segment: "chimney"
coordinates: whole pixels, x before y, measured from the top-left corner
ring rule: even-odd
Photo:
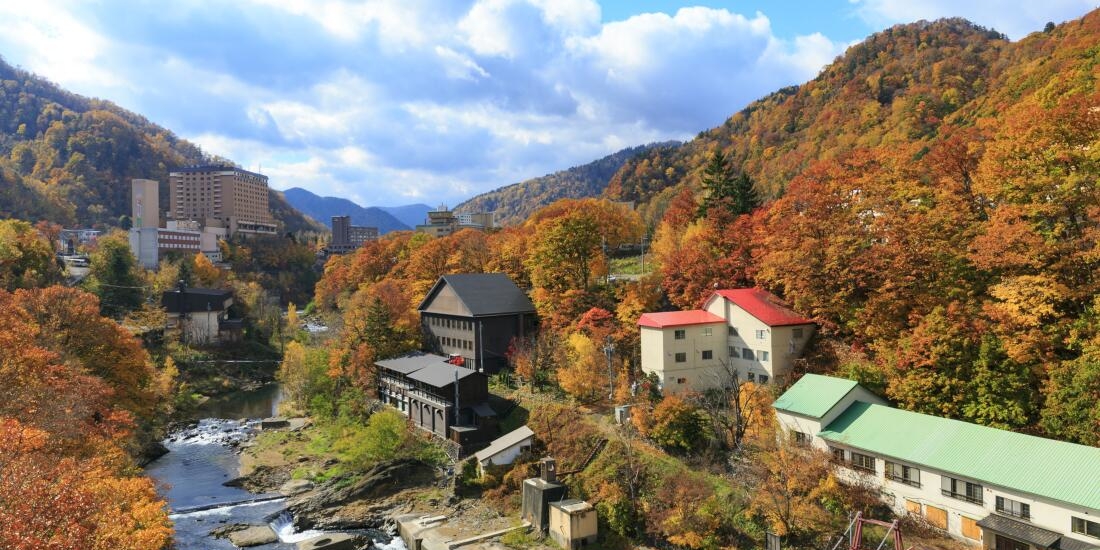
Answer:
[[[540,460],[540,470],[541,474],[540,476],[542,480],[548,483],[556,483],[556,462],[553,458],[545,457]]]

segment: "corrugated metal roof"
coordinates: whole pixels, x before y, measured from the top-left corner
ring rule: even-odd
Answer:
[[[489,446],[482,450],[475,453],[475,457],[479,461],[485,460],[525,440],[534,436],[534,432],[525,425],[502,436],[491,442]]]
[[[708,303],[716,296],[720,296],[730,301],[769,326],[785,326],[813,324],[813,321],[798,314],[788,307],[776,296],[762,289],[756,288],[716,290],[708,301]]]
[[[414,353],[406,356],[385,360],[376,361],[376,365],[383,368],[406,375],[424,368],[445,363],[449,358],[438,355],[423,353]]]
[[[995,514],[991,514],[977,522],[978,526],[996,531],[1016,539],[1030,543],[1039,548],[1050,548],[1063,537],[1060,533],[1040,528],[1033,525]]]
[[[425,311],[444,284],[449,285],[474,317],[536,312],[535,307],[526,294],[504,273],[478,273],[476,274],[450,274],[442,276],[429,291],[418,307],[418,311]]]
[[[656,328],[720,323],[724,323],[724,319],[705,310],[690,310],[684,311],[644,313],[639,319],[638,324],[645,327]]]
[[[859,384],[854,381],[840,378],[811,374],[806,374],[778,398],[773,404],[774,408],[814,418],[821,418]]]
[[[1096,510],[1100,510],[1100,449],[1068,443],[857,401],[818,434],[824,439],[917,465],[922,465],[966,478]]]
[[[437,363],[408,374],[408,379],[419,381],[437,388],[442,388],[454,382],[478,373],[476,371],[447,363]]]

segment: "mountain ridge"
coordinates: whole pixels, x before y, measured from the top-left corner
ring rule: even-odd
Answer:
[[[423,222],[424,214],[431,208],[426,205],[416,204],[393,207],[364,207],[348,199],[339,197],[321,196],[303,188],[295,187],[282,191],[289,203],[304,213],[331,229],[331,217],[349,215],[354,225],[378,227],[380,235],[394,231],[409,230],[415,225]],[[405,220],[400,219],[390,211],[403,215]],[[414,222],[409,224],[406,220]]]

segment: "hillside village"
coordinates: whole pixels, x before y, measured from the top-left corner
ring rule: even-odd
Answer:
[[[269,189],[268,176],[210,156],[111,104],[80,98],[3,65],[4,86],[47,114],[0,142],[0,213],[0,470],[0,548],[291,548],[655,548],[882,549],[1100,550],[1100,169],[1095,152],[1100,144],[1100,10],[1015,41],[957,18],[892,27],[852,47],[808,83],[767,96],[691,141],[640,147],[592,169],[582,196],[539,203],[515,200],[527,187],[507,187],[458,209],[432,208],[414,229],[383,231],[336,214],[328,232]],[[133,136],[147,160],[81,152],[84,116]],[[155,478],[158,461],[190,445],[231,465],[222,476]],[[277,390],[259,419],[244,415],[213,425],[209,405],[259,389]],[[230,493],[176,500],[190,482]],[[471,210],[504,198],[524,213]],[[90,189],[110,189],[94,212]],[[260,517],[240,510],[270,506]]]

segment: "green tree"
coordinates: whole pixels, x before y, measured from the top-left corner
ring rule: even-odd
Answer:
[[[711,208],[727,199],[732,198],[736,193],[736,187],[731,166],[725,156],[720,150],[716,150],[712,154],[703,171],[701,182],[705,195],[699,208],[698,217],[705,217]]]
[[[144,298],[143,289],[143,279],[140,274],[140,269],[131,253],[128,240],[125,233],[118,231],[98,239],[98,248],[91,254],[88,282],[88,289],[99,297],[102,315],[119,319],[127,313],[140,307]]]
[[[760,206],[761,202],[760,198],[755,188],[755,184],[748,174],[742,171],[733,182],[733,195],[731,198],[733,205],[733,210],[735,214],[742,215],[750,213]]]
[[[16,220],[0,220],[0,289],[13,290],[20,288],[30,288],[49,285],[60,280],[60,271],[49,243],[27,222]]]

